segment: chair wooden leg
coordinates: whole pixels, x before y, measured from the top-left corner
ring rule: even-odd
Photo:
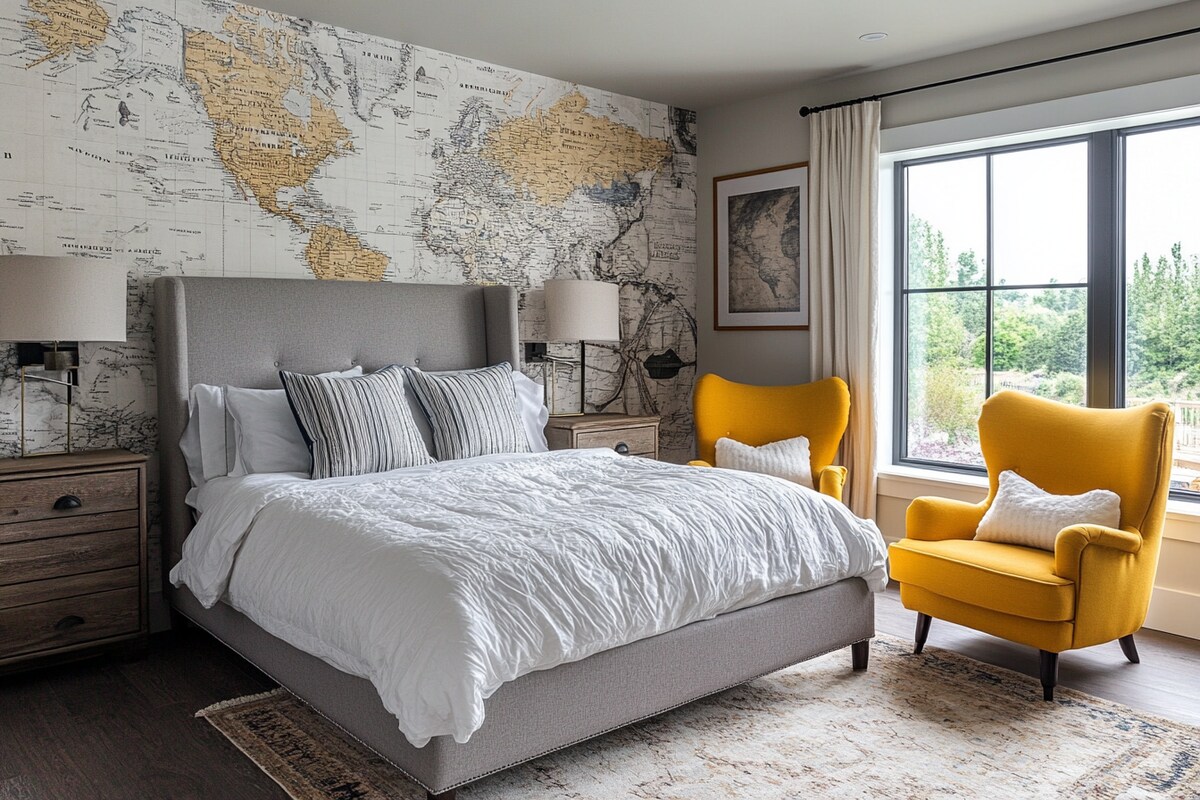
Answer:
[[[1058,664],[1059,654],[1040,650],[1040,678],[1043,689],[1043,700],[1052,702],[1054,698],[1054,691],[1058,678]]]
[[[869,639],[851,644],[852,664],[852,669],[856,671],[862,671],[868,669],[869,655],[870,652],[869,647],[870,644]]]
[[[1136,664],[1141,662],[1139,656],[1135,642],[1133,633],[1119,639],[1119,643],[1122,650],[1128,661]]]
[[[456,800],[456,790],[451,790],[436,794],[432,792],[427,792],[427,800]]]
[[[932,619],[929,615],[918,613],[916,624],[914,653],[919,655],[922,651],[927,639]]]

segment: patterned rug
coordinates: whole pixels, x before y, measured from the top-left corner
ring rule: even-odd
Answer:
[[[966,797],[1200,798],[1200,730],[1060,687],[1055,703],[1042,702],[1040,686],[1034,679],[933,647],[913,656],[910,643],[884,636],[873,641],[870,670],[852,673],[848,651],[830,654],[490,777],[458,791],[460,800],[572,800],[742,798],[903,798]],[[388,764],[348,738],[291,694],[281,691],[228,701],[199,712],[289,793],[300,800],[423,800],[425,794]]]

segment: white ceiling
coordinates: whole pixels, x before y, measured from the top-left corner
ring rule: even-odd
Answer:
[[[1170,0],[795,0],[429,0],[251,0],[270,9],[518,69],[646,99],[697,109],[784,89],[811,80],[869,69],[888,67],[1075,26],[1171,4]],[[858,41],[859,34],[885,30],[888,39],[873,43]]]

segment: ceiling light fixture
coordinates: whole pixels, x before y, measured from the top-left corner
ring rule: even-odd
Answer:
[[[868,42],[874,42],[886,39],[889,35],[885,32],[871,32],[869,33],[864,33],[858,37],[861,41]]]

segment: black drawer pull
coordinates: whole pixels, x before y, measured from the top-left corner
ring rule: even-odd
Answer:
[[[630,451],[628,444],[624,442],[619,442],[615,445],[614,450],[619,454],[624,455],[628,455]]]
[[[74,615],[68,615],[60,620],[54,625],[54,629],[58,631],[66,631],[84,624],[85,622],[84,618]]]
[[[79,497],[72,495],[64,495],[56,500],[53,505],[53,509],[57,511],[66,511],[81,508],[83,504]]]

